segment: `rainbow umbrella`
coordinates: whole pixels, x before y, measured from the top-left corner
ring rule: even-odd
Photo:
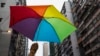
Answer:
[[[36,41],[43,41],[56,42],[60,43],[61,42],[74,31],[76,30],[76,29],[72,23],[65,17],[52,5],[43,5],[39,6],[11,6],[10,9],[11,14],[9,15],[11,15],[10,22],[10,27],[15,30],[31,39],[31,40]]]

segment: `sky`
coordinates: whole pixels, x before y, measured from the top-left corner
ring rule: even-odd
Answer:
[[[26,0],[26,4],[30,6],[33,5],[53,5],[60,11],[61,11],[64,1],[68,1],[66,0]]]
[[[26,2],[27,6],[40,5],[54,5],[58,10],[60,12],[62,8],[64,1],[68,1],[66,0],[26,0]],[[43,44],[45,43],[49,43],[47,42],[38,42],[39,44],[39,48],[35,56],[43,56]],[[28,49],[30,49],[30,48],[32,44],[33,43],[35,43],[33,41],[29,40],[27,41],[29,41],[28,44],[29,44]],[[29,50],[28,51],[29,54]],[[48,54],[49,54],[49,53],[48,52]]]

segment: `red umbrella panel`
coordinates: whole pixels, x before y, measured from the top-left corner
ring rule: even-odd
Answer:
[[[34,39],[33,38],[34,35],[32,34],[35,34],[37,27],[41,20],[41,16],[39,15],[34,11],[29,8],[27,8],[23,6],[12,6],[10,7],[11,9],[11,18],[10,27],[11,27],[15,30],[30,38],[30,39]]]

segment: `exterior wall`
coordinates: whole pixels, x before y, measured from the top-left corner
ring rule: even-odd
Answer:
[[[74,22],[78,29],[76,33],[77,34],[77,38],[80,51],[81,56],[99,56],[100,54],[100,50],[99,52],[100,48],[100,38],[99,40],[100,36],[99,33],[100,35],[100,29],[99,31],[100,25],[100,0],[72,0],[74,1],[70,0],[72,1],[68,0],[71,2],[72,8],[71,6],[74,18]]]
[[[0,0],[0,4],[3,3],[5,3],[4,7],[0,7],[0,18],[2,18],[2,21],[0,23],[0,30],[5,31],[7,31],[9,29],[9,25],[10,15],[10,11],[9,6],[12,5],[12,6],[16,5],[16,0],[15,1],[13,0]]]
[[[0,6],[1,4],[1,3],[5,3],[4,6],[5,7],[0,7],[0,18],[2,18],[2,21],[0,23],[0,30],[5,31],[7,31],[9,28],[10,15],[10,8],[8,7],[12,6],[19,5],[17,6],[25,5],[25,0],[21,1],[23,0],[0,0]]]
[[[7,56],[8,54],[9,47],[11,35],[11,33],[5,32],[0,32],[0,56]]]
[[[79,49],[78,48],[78,44],[77,39],[75,31],[74,33],[72,33],[70,37],[72,45],[73,55],[76,56],[80,56]],[[69,2],[65,2],[65,5],[67,17],[74,25],[72,13],[71,11],[70,4]]]

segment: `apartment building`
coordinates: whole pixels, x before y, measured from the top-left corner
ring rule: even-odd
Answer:
[[[77,34],[77,38],[80,51],[81,56],[100,56],[100,0],[69,0],[71,6],[73,17],[74,23],[77,27],[78,29],[76,33]]]
[[[59,55],[60,56],[74,56],[73,48],[72,43],[70,38],[72,37],[69,37],[65,39],[62,44],[60,44],[58,49],[59,53],[58,51]]]

